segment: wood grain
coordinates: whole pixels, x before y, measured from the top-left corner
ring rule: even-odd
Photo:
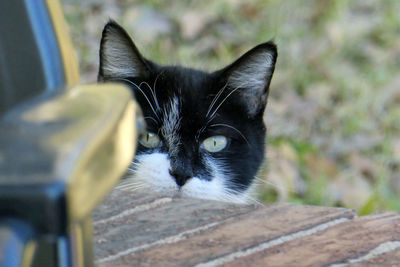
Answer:
[[[338,224],[320,233],[311,235],[300,239],[294,240],[266,250],[239,259],[233,263],[228,266],[247,266],[251,265],[258,266],[289,266],[312,266],[345,263],[349,260],[359,258],[386,241],[396,240],[400,240],[400,216],[390,213],[380,214],[356,218],[350,221]]]
[[[181,198],[170,198],[157,195],[141,195],[115,190],[94,213],[95,243],[96,265],[101,266],[282,266],[387,266],[397,266],[400,262],[400,218],[398,214],[388,212],[359,217],[352,211],[347,209],[286,204],[275,204],[267,207],[259,205],[236,205],[220,202]]]

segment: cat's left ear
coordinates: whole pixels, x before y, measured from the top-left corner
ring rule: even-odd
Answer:
[[[149,73],[150,67],[150,62],[145,59],[141,54],[126,31],[118,24],[114,21],[110,20],[105,26],[103,30],[102,35],[99,54],[100,58],[100,63],[98,76],[98,80],[101,81],[118,78],[131,78],[144,77]]]
[[[226,84],[231,91],[236,90],[240,97],[240,101],[247,107],[249,116],[252,117],[264,111],[267,101],[269,87],[275,67],[277,56],[277,46],[271,41],[259,45],[250,50],[230,65],[219,71],[224,83]]]

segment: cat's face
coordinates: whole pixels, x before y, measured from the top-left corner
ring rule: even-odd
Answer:
[[[127,177],[119,187],[134,190],[138,189],[156,191],[169,196],[179,195],[236,202],[245,202],[250,199],[249,191],[264,156],[266,130],[263,121],[263,114],[267,100],[269,84],[274,70],[277,54],[275,45],[269,42],[255,47],[230,65],[218,71],[209,73],[176,66],[161,66],[146,59],[141,55],[125,31],[114,22],[110,22],[104,28],[101,42],[99,80],[124,82],[131,88],[142,110],[147,125],[146,132],[140,136],[138,150],[130,168]]]

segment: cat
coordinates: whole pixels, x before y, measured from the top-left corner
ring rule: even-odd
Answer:
[[[125,178],[119,187],[134,190],[145,190],[159,192],[167,196],[179,196],[218,200],[240,203],[245,203],[253,199],[251,192],[255,181],[255,177],[263,161],[265,149],[266,129],[263,120],[263,114],[266,106],[270,83],[275,67],[277,56],[277,46],[271,41],[258,45],[244,54],[231,64],[217,71],[209,72],[178,66],[163,66],[143,57],[126,31],[114,21],[109,21],[103,29],[100,46],[100,60],[98,78],[100,82],[122,82],[129,86],[142,110],[146,124],[146,132],[139,137],[136,155]]]

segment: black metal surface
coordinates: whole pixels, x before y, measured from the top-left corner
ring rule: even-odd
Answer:
[[[66,234],[66,227],[67,223],[65,201],[65,194],[66,192],[65,185],[58,181],[57,183],[32,185],[28,186],[24,185],[0,186],[0,212],[1,216],[4,216],[16,218],[29,222],[38,234]]]

